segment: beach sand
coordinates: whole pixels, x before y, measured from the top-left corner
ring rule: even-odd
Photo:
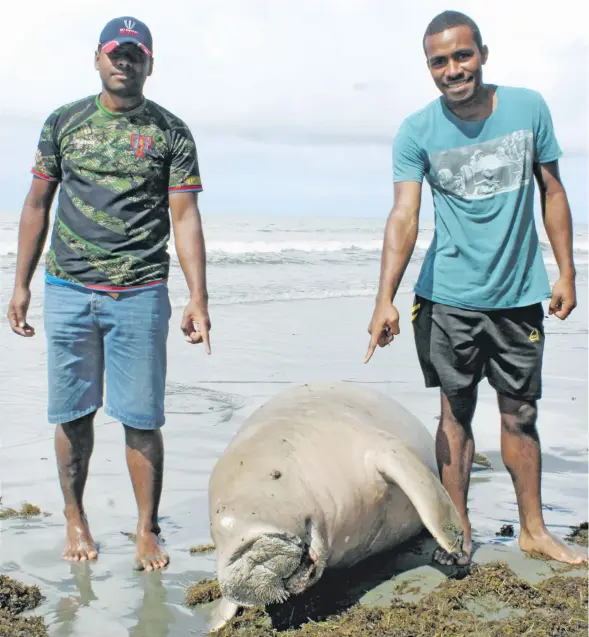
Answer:
[[[12,335],[4,322],[0,328],[1,356],[12,364],[1,366],[0,384],[2,388],[1,489],[2,505],[17,508],[26,500],[52,515],[0,521],[0,571],[27,584],[38,584],[47,599],[31,614],[44,616],[51,635],[90,637],[175,637],[204,634],[210,607],[188,608],[184,603],[185,588],[198,579],[215,576],[214,553],[190,555],[189,547],[208,542],[207,480],[215,461],[244,419],[269,396],[291,384],[333,378],[369,384],[399,400],[435,432],[439,410],[439,392],[425,389],[417,361],[409,319],[413,294],[400,294],[401,334],[388,349],[378,349],[369,365],[362,364],[368,342],[367,327],[373,307],[371,297],[211,306],[213,356],[207,357],[202,347],[186,345],[179,329],[181,311],[173,314],[169,344],[165,477],[160,515],[162,530],[172,560],[162,573],[137,573],[133,571],[134,544],[124,533],[135,532],[136,508],[125,462],[122,426],[99,412],[96,423],[96,439],[85,499],[93,536],[101,548],[97,562],[73,565],[62,560],[64,533],[61,498],[53,448],[53,426],[46,424],[45,340],[40,316],[33,322],[38,334],[28,341]],[[546,321],[547,336],[544,369],[544,396],[539,405],[539,427],[543,449],[543,497],[546,520],[551,530],[563,538],[571,527],[587,519],[587,283],[578,288],[579,306],[565,323],[553,317]],[[476,542],[482,545],[479,557],[501,559],[520,568],[529,579],[545,564],[525,557],[517,548],[518,522],[513,486],[500,458],[498,412],[494,393],[483,380],[474,425],[476,448],[487,455],[494,468],[474,471],[469,503]],[[514,524],[515,539],[495,536],[502,524]]]

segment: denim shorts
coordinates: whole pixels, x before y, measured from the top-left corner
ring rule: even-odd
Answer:
[[[57,284],[45,282],[44,322],[47,344],[48,393],[48,418],[50,423],[67,423],[95,411],[103,405],[103,391],[106,384],[106,414],[133,428],[151,430],[161,427],[165,423],[164,407],[167,361],[167,341],[171,311],[167,285],[160,285],[133,291],[123,291],[115,299],[105,292],[88,289],[77,285]]]

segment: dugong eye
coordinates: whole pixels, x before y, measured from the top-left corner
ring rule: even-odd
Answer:
[[[271,471],[269,475],[275,480],[280,478],[282,474],[281,473],[279,470],[275,469]]]

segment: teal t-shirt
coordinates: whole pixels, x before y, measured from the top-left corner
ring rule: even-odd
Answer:
[[[533,164],[551,162],[561,157],[561,150],[555,136],[549,110],[540,93],[528,89],[496,86],[497,103],[494,112],[485,120],[470,122],[457,118],[439,98],[404,120],[396,136],[393,147],[393,176],[395,182],[427,180],[431,187],[435,214],[435,232],[423,263],[415,288],[417,294],[432,301],[467,309],[488,310],[527,306],[550,298],[550,287],[534,220],[534,185]]]

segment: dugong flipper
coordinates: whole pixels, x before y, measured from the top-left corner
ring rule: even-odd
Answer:
[[[398,486],[410,499],[425,526],[441,547],[451,554],[455,554],[460,551],[462,542],[462,529],[461,522],[454,504],[446,490],[441,483],[414,453],[406,449],[400,458],[397,448],[397,441],[393,439],[387,449],[382,451],[378,460],[377,467],[382,476],[389,484]]]
[[[214,617],[212,628],[220,628],[242,606],[262,605],[285,601],[290,595],[299,594],[317,582],[326,567],[348,567],[372,555],[390,549],[418,534],[425,526],[448,553],[460,554],[463,536],[460,517],[439,478],[432,437],[423,424],[396,401],[379,392],[345,382],[308,384],[278,393],[250,415],[216,463],[209,482],[209,509],[212,539],[216,547],[217,575],[223,598]]]

